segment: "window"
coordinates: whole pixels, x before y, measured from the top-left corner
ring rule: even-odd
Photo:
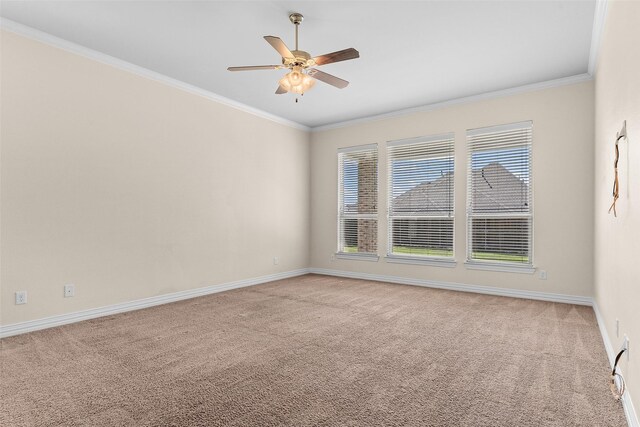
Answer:
[[[377,210],[377,185],[378,167],[377,144],[353,147],[338,150],[339,195],[338,210],[338,252],[343,253],[364,255],[368,254],[375,255],[377,251],[377,227],[378,223]]]
[[[531,162],[532,122],[522,122],[506,125],[467,131],[468,149],[468,160],[467,261],[471,263],[496,263],[526,266],[532,266],[532,227],[533,223]]]
[[[454,211],[454,134],[436,136],[389,142],[388,148],[389,198],[389,241],[388,252],[389,256],[405,256],[429,258],[446,258],[453,259]]]

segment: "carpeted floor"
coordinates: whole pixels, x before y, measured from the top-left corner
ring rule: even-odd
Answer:
[[[622,407],[612,399],[608,387],[608,363],[592,308],[314,275],[309,275],[18,336],[0,340],[0,426],[592,426],[626,426]]]

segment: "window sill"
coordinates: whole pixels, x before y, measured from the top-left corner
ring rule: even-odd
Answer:
[[[477,262],[473,261],[466,261],[464,266],[468,269],[475,270],[483,270],[490,271],[505,272],[525,274],[532,274],[536,271],[535,267],[528,265],[515,265],[504,263]]]
[[[431,258],[412,256],[407,256],[387,255],[384,260],[388,263],[409,264],[420,265],[424,265],[441,267],[450,268],[455,268],[457,264],[456,259],[435,258]]]
[[[352,260],[365,261],[374,262],[378,262],[379,258],[378,254],[364,253],[349,253],[339,252],[334,255],[336,259]]]

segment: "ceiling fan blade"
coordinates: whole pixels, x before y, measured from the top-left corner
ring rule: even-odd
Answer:
[[[280,38],[273,36],[264,36],[264,39],[275,49],[276,49],[283,58],[293,58],[294,56],[285,44]]]
[[[308,75],[323,82],[331,85],[341,89],[346,87],[349,83],[348,81],[344,80],[332,75],[321,71],[316,69],[308,69]]]
[[[318,56],[313,59],[317,65],[323,65],[336,62],[359,58],[359,53],[356,49],[352,48],[348,48],[343,50],[330,53],[323,55]]]
[[[248,66],[232,67],[228,67],[228,71],[240,71],[259,70],[265,70],[278,69],[282,68],[282,65],[263,65],[261,66]]]
[[[278,88],[275,93],[276,94],[282,94],[287,93],[287,90],[281,85],[280,84]]]

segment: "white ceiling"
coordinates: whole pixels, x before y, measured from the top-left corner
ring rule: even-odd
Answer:
[[[596,0],[542,1],[214,1],[1,1],[0,15],[5,18],[190,84],[247,105],[307,126],[313,127],[535,83],[587,73]],[[287,17],[294,10],[306,16],[300,30],[300,48],[315,56],[351,47],[360,51],[360,59],[326,65],[319,69],[352,82],[347,88],[340,90],[320,82],[296,104],[292,94],[274,95],[278,81],[285,70],[227,72],[227,66],[279,64],[279,54],[262,38],[265,34],[279,36],[293,50],[295,29]]]

